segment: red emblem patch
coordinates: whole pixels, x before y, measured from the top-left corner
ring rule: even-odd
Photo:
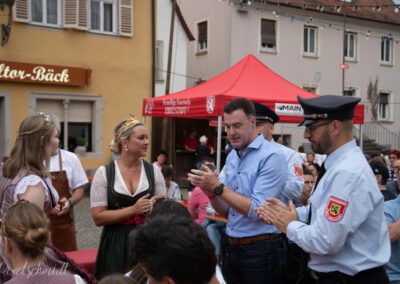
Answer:
[[[332,196],[330,196],[327,206],[325,210],[325,216],[329,221],[334,222],[340,221],[343,217],[348,204],[348,202],[339,198]]]
[[[303,170],[302,166],[300,166],[296,164],[294,164],[294,171],[296,175],[296,176],[301,177],[303,177]]]

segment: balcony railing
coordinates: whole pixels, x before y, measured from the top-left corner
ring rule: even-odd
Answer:
[[[380,124],[376,122],[365,122],[363,125],[363,135],[364,139],[368,139],[374,141],[383,147],[387,150],[392,149],[400,149],[400,136],[392,132],[388,129]],[[354,133],[357,139],[359,137],[359,129],[360,128],[356,127]]]

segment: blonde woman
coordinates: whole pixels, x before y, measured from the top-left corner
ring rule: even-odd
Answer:
[[[104,226],[95,267],[95,275],[98,280],[110,274],[119,273],[125,273],[130,264],[127,253],[128,249],[127,245],[129,232],[143,221],[144,217],[151,209],[155,198],[166,193],[165,183],[161,172],[159,168],[143,160],[148,148],[148,136],[145,126],[136,119],[132,117],[117,125],[114,131],[114,137],[109,149],[120,158],[100,168],[96,171],[91,188],[91,200],[92,216],[97,226]]]
[[[49,116],[43,113],[39,113],[25,118],[22,122],[19,128],[16,141],[9,158],[3,166],[0,175],[0,200],[1,204],[0,211],[0,221],[2,221],[3,216],[11,204],[18,200],[23,199],[27,200],[35,204],[47,213],[59,214],[60,209],[57,191],[52,187],[48,169],[50,157],[52,141],[58,140],[58,135],[55,123]]]
[[[71,274],[64,269],[59,269],[45,265],[45,249],[50,237],[50,233],[47,227],[48,219],[42,210],[37,206],[27,201],[21,200],[10,207],[4,216],[1,227],[3,244],[3,250],[10,262],[13,273],[11,280],[7,282],[11,284],[38,283],[85,283],[80,276]]]

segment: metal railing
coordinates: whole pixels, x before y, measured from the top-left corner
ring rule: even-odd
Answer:
[[[376,122],[365,122],[363,125],[363,136],[364,140],[368,139],[373,141],[380,145],[387,150],[392,149],[400,149],[400,136],[394,133],[385,127],[380,124]],[[360,139],[359,128],[358,126],[354,128],[354,134],[357,139]]]

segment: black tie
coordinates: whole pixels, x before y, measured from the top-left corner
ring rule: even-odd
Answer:
[[[321,179],[326,172],[326,170],[324,164],[324,162],[321,166],[317,179],[315,184],[314,189],[311,195],[314,194],[318,184]],[[306,224],[310,224],[311,220],[311,213],[312,205],[310,201],[310,203],[309,212]]]
[[[324,162],[321,166],[317,179],[315,184],[314,191],[314,193],[320,180],[322,178],[326,171],[324,164]]]

